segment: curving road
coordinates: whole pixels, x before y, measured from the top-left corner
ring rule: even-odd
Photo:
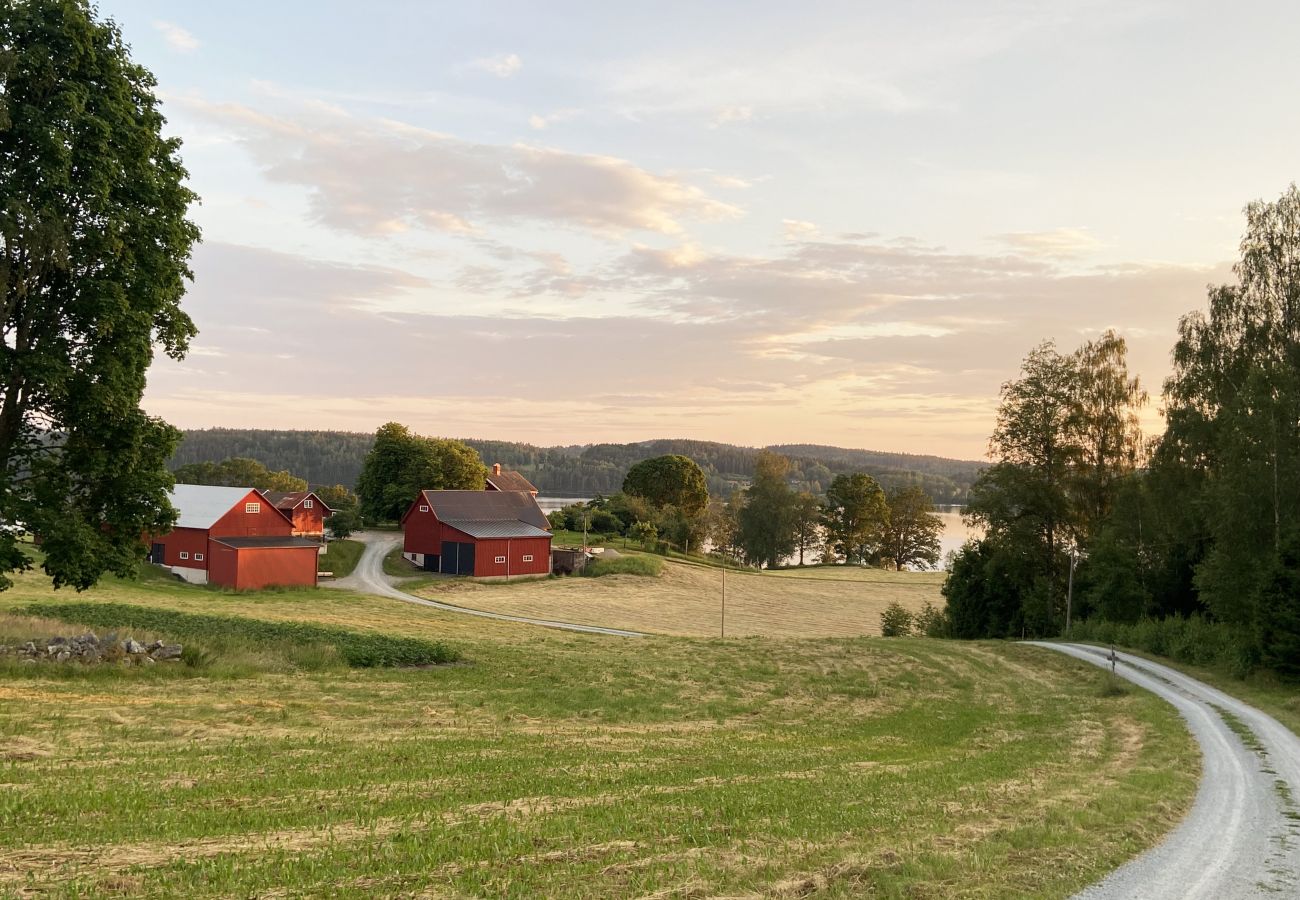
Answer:
[[[1158,846],[1111,873],[1106,879],[1076,895],[1081,900],[1234,900],[1240,898],[1300,896],[1300,752],[1300,738],[1271,717],[1226,694],[1170,668],[1119,652],[1116,673],[1161,697],[1179,709],[1203,752],[1202,778],[1193,807],[1182,823]],[[1030,642],[1102,666],[1109,666],[1108,650],[1086,645]],[[1258,747],[1248,747],[1225,719],[1225,713],[1250,730]]]
[[[491,619],[586,633],[624,637],[640,637],[645,635],[639,632],[496,613],[448,604],[416,596],[400,590],[383,571],[382,563],[385,556],[403,540],[401,534],[380,532],[362,532],[352,536],[366,545],[352,575],[329,582],[321,582],[322,586],[335,587],[379,595],[440,610]]]

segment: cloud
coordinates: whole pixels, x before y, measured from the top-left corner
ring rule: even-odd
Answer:
[[[784,219],[782,223],[784,235],[787,240],[797,240],[809,237],[816,234],[818,229],[814,223],[802,220]]]
[[[239,104],[213,104],[192,98],[178,98],[176,105],[230,132],[231,138],[245,146],[270,180],[307,188],[311,213],[317,221],[342,231],[377,236],[409,229],[471,233],[483,222],[535,221],[577,227],[608,235],[636,231],[676,234],[683,231],[683,220],[718,220],[740,216],[739,207],[714,199],[676,176],[652,173],[622,158],[575,153],[533,144],[504,145],[472,142],[392,120],[359,119],[316,108],[296,108],[291,115],[274,115]]]
[[[753,117],[753,108],[749,106],[737,106],[733,105],[722,107],[715,115],[711,124],[713,128],[732,123],[750,121]]]
[[[545,115],[534,114],[529,117],[529,125],[536,130],[543,130],[556,123],[571,120],[581,114],[581,110],[573,108],[564,108]]]
[[[500,54],[475,60],[469,64],[470,68],[486,72],[503,79],[512,77],[522,68],[522,60],[517,54],[511,53],[509,54]]]
[[[1105,245],[1085,229],[1075,228],[1059,228],[1051,230],[1034,232],[1027,231],[1004,233],[994,238],[1017,252],[1037,256],[1060,258],[1074,258],[1101,248]]]
[[[190,53],[200,48],[200,42],[194,35],[180,25],[161,20],[155,20],[152,25],[162,36],[172,50],[182,53]]]

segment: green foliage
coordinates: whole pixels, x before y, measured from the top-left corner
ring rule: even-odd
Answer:
[[[649,522],[637,521],[628,531],[628,536],[640,542],[644,547],[649,548],[655,543],[658,537],[657,529],[655,525]]]
[[[792,506],[792,525],[795,548],[798,553],[798,565],[805,565],[805,556],[822,543],[822,506],[815,496],[807,492],[801,492],[795,496]]]
[[[342,539],[331,540],[327,545],[325,553],[320,555],[318,565],[319,570],[331,572],[336,578],[342,578],[352,574],[364,550],[365,545],[360,542]]]
[[[196,614],[117,603],[72,602],[68,603],[34,603],[20,609],[20,613],[98,627],[146,629],[185,638],[221,638],[234,636],[262,644],[327,645],[334,646],[347,664],[355,668],[432,665],[453,662],[459,658],[459,653],[442,643],[413,638],[354,632],[339,628],[294,621],[275,622],[234,616]]]
[[[1300,680],[1300,540],[1295,537],[1283,544],[1281,551],[1268,572],[1260,598],[1256,629],[1257,641],[1263,665],[1288,679]]]
[[[688,517],[698,516],[707,506],[709,495],[704,473],[694,461],[684,455],[672,454],[643,460],[632,466],[623,481],[622,489],[624,493],[644,499],[656,508],[671,506],[678,508]]]
[[[796,495],[787,482],[790,462],[784,457],[764,451],[759,456],[752,485],[744,491],[743,504],[737,512],[737,528],[736,543],[750,563],[775,567],[794,550],[796,542],[795,527]]]
[[[1075,622],[1065,636],[1070,640],[1115,645],[1169,658],[1178,662],[1217,670],[1237,678],[1245,678],[1258,668],[1261,661],[1253,635],[1235,626],[1213,622],[1201,615],[1194,615],[1184,618],[1142,619],[1134,623],[1118,623],[1095,619]]]
[[[133,62],[116,24],[99,19],[83,0],[33,0],[6,4],[0,16],[0,326],[0,506],[0,523],[22,523],[42,535],[46,569],[56,584],[87,588],[106,571],[127,574],[143,553],[139,535],[168,529],[175,517],[165,498],[171,482],[165,466],[180,433],[138,408],[155,347],[179,360],[196,328],[180,307],[190,254],[200,232],[186,216],[195,195],[186,187],[177,138],[164,138],[153,75]],[[0,531],[0,590],[11,585],[7,572],[30,567],[30,558],[9,530]]]
[[[951,637],[951,626],[946,613],[933,605],[929,601],[925,601],[920,611],[915,614],[915,631],[919,634],[933,638],[946,638]]]
[[[896,601],[889,604],[881,613],[881,632],[883,637],[893,637],[908,636],[912,634],[915,622],[913,614]]]
[[[392,521],[400,518],[422,490],[483,490],[488,470],[476,452],[461,442],[415,435],[402,425],[392,422],[379,427],[372,448],[366,457],[357,483],[363,516],[372,521]]]
[[[882,547],[888,513],[884,491],[872,477],[863,473],[838,476],[833,480],[827,492],[824,512],[827,546],[834,555],[848,563],[865,564],[878,555]]]
[[[590,561],[583,570],[581,574],[586,577],[599,577],[608,575],[623,574],[654,577],[662,574],[663,560],[655,556],[621,556],[616,558],[608,559],[597,558]]]
[[[886,516],[881,545],[881,557],[891,562],[898,571],[910,566],[935,567],[940,557],[940,536],[943,530],[943,520],[934,514],[932,501],[919,486],[911,486],[892,489],[886,493]]]
[[[350,507],[334,510],[326,520],[326,528],[330,536],[336,540],[345,540],[362,527],[362,522],[358,509]]]
[[[286,471],[270,471],[266,466],[254,459],[234,457],[215,463],[197,463],[177,468],[173,473],[177,483],[254,488],[258,490],[291,492],[307,490],[308,482]]]

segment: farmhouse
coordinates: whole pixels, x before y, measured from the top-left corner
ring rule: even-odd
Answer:
[[[551,536],[547,520],[531,494],[526,491],[437,491],[423,490],[401,520],[404,531],[403,556],[427,571],[486,578],[545,575],[551,572]]]
[[[269,502],[291,519],[293,526],[293,535],[312,538],[322,542],[324,538],[324,520],[332,514],[332,510],[326,506],[313,491],[280,492],[272,491],[262,492]]]
[[[308,538],[294,535],[294,520],[257,491],[249,488],[177,484],[168,498],[178,513],[177,525],[167,534],[150,538],[149,561],[164,567],[191,583],[211,583],[238,589],[258,589],[274,585],[293,586],[316,586],[319,543]]]
[[[485,489],[489,491],[511,491],[526,492],[535,498],[539,490],[521,474],[515,471],[504,471],[501,463],[494,463],[489,474],[486,479]]]

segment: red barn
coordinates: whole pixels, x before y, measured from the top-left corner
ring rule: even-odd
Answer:
[[[423,491],[402,518],[405,558],[428,571],[485,578],[548,575],[551,570],[551,537],[547,520],[531,494],[525,491]]]
[[[264,495],[270,503],[290,518],[293,524],[293,534],[297,536],[308,537],[324,540],[324,519],[332,515],[332,511],[311,491],[282,492],[264,491]]]
[[[152,537],[149,559],[194,584],[211,583],[238,589],[256,589],[273,585],[294,586],[316,586],[319,543],[293,534],[294,522],[255,489],[177,484],[168,498],[179,514],[175,527],[168,534]]]

